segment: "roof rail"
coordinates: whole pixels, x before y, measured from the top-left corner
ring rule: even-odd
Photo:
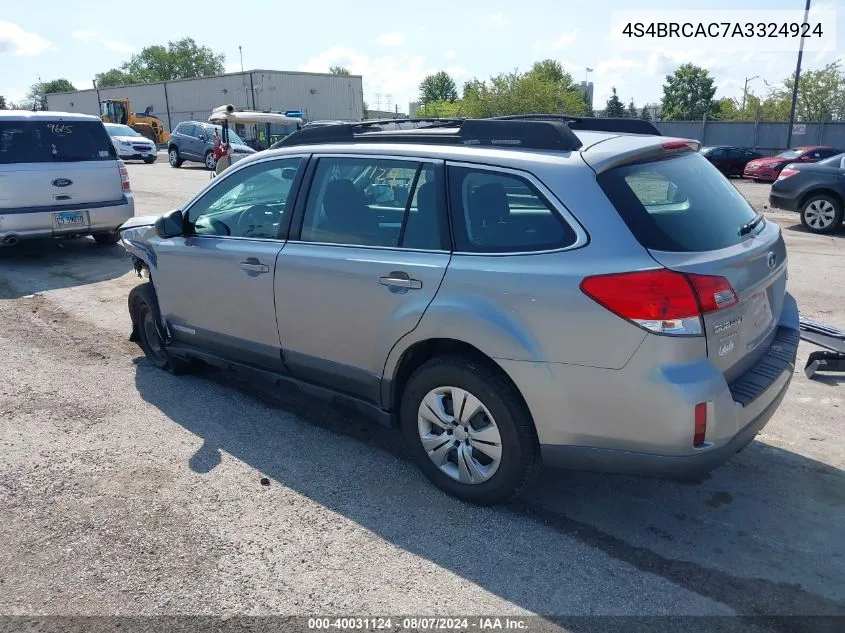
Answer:
[[[590,131],[600,131],[633,134],[655,135],[659,136],[663,135],[651,121],[642,119],[626,118],[584,117],[577,117],[565,115],[545,114],[522,114],[494,117],[490,119],[495,120],[511,121],[546,120],[554,120],[566,122],[571,130]]]
[[[551,120],[442,119],[388,119],[304,128],[293,133],[276,143],[273,148],[299,145],[353,142],[358,143],[422,143],[426,144],[488,146],[543,150],[573,151],[578,149],[583,145],[565,121]],[[396,124],[396,128],[386,130],[387,124]]]

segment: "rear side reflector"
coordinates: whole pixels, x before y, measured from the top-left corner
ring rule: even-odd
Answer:
[[[693,443],[694,447],[701,447],[705,442],[707,415],[707,403],[699,403],[695,406],[694,425],[695,423]]]
[[[655,333],[679,335],[699,335],[703,332],[701,315],[736,304],[736,296],[728,281],[724,278],[698,275],[687,275],[665,269],[655,270],[592,276],[584,279],[580,286],[582,292],[615,314]]]

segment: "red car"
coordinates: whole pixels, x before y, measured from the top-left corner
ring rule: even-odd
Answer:
[[[775,181],[784,167],[790,163],[812,163],[842,153],[842,150],[827,146],[801,146],[790,149],[772,157],[765,157],[752,160],[747,163],[743,171],[743,178],[761,181]]]

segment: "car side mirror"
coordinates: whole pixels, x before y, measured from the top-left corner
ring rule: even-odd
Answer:
[[[282,170],[281,178],[285,180],[294,180],[295,176],[296,176],[297,170],[293,168],[286,168]]]
[[[181,210],[174,210],[167,214],[160,216],[156,221],[154,227],[154,232],[159,238],[166,239],[182,235],[184,231],[184,218]]]

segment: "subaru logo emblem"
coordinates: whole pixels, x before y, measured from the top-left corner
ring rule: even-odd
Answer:
[[[74,183],[70,179],[64,178],[58,178],[53,180],[51,184],[56,187],[66,187],[71,185]]]
[[[771,252],[767,256],[767,265],[770,270],[774,270],[777,264],[777,257],[775,253]]]

